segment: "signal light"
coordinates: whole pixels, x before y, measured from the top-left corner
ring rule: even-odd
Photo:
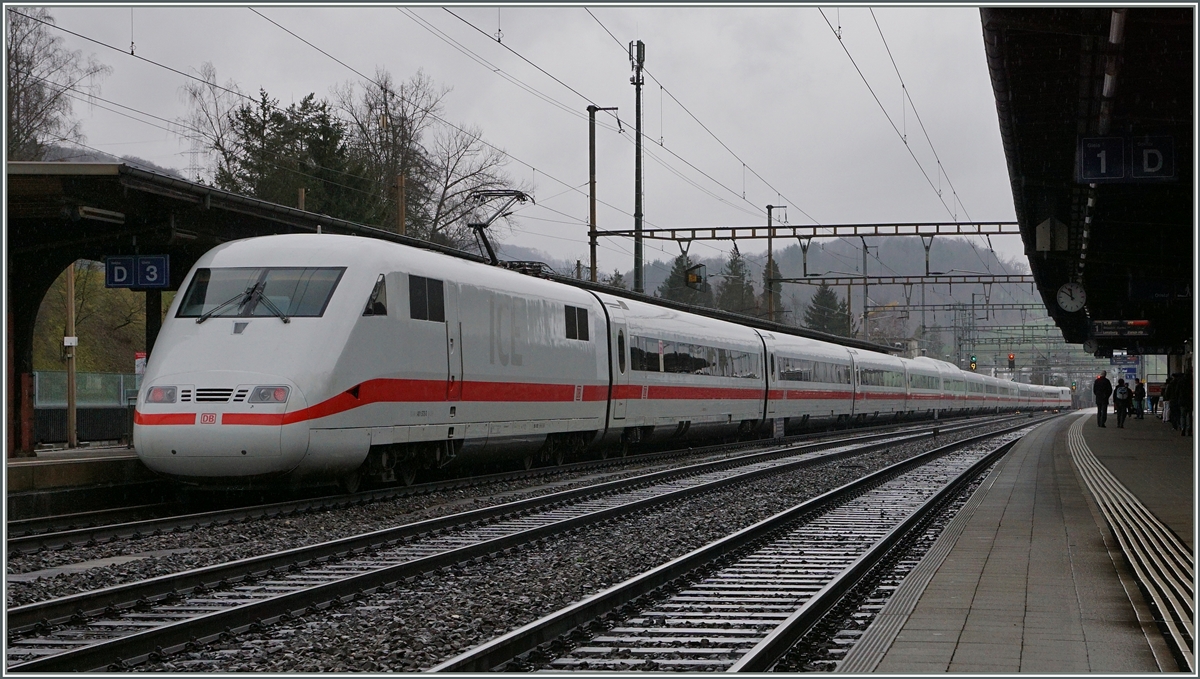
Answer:
[[[1015,368],[1015,353],[1008,353],[1008,366],[1010,370]]]
[[[969,366],[971,371],[976,371],[977,367],[977,360],[975,355],[970,355],[970,361]]]

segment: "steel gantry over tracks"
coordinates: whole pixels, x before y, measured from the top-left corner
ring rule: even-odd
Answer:
[[[812,225],[787,225],[724,227],[696,227],[643,229],[640,236],[645,239],[684,241],[698,241],[773,238],[831,238],[881,236],[972,236],[1021,235],[1018,222],[936,222]],[[634,230],[598,230],[595,235],[606,237],[634,237]]]
[[[971,284],[1016,283],[1033,284],[1035,279],[1030,275],[948,275],[935,275],[897,276],[810,276],[799,278],[775,278],[774,281],[779,282],[808,284],[847,285],[866,282],[871,285],[908,285],[924,283],[929,284]]]

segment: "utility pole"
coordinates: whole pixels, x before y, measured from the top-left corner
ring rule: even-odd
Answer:
[[[597,227],[596,204],[596,157],[595,134],[595,115],[597,111],[616,111],[617,107],[600,108],[590,104],[587,108],[589,116],[589,216],[590,274],[590,281],[597,282]]]
[[[863,266],[862,271],[864,279],[863,286],[863,336],[864,340],[869,339],[868,314],[868,291],[867,268],[868,248],[864,238],[860,236],[863,247]]]
[[[66,326],[64,340],[64,346],[67,363],[67,420],[68,448],[75,448],[78,444],[77,434],[76,391],[76,353],[77,341],[75,322],[75,262],[71,262],[67,270],[66,281],[66,305],[65,314]]]
[[[642,189],[642,109],[641,96],[644,79],[642,74],[645,56],[645,47],[643,41],[637,40],[629,43],[629,54],[634,73],[630,81],[635,87],[635,167],[634,242],[634,292],[644,293],[642,230],[643,226]]]
[[[765,278],[767,286],[767,314],[768,320],[774,322],[775,318],[774,300],[775,280],[773,276],[773,225],[772,215],[773,209],[780,208],[786,208],[786,206],[767,205],[767,242],[768,246],[767,257],[767,273]]]
[[[396,176],[395,185],[398,212],[397,215],[397,232],[401,235],[406,235],[406,203],[405,180],[405,175],[402,173]]]

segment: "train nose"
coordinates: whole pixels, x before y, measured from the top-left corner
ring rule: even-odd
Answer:
[[[293,382],[275,375],[212,373],[162,376],[142,388],[135,413],[134,446],[143,463],[156,472],[181,479],[201,482],[274,476],[287,473],[296,467],[308,449],[308,425],[304,422],[288,422],[288,415],[307,407],[303,393]]]

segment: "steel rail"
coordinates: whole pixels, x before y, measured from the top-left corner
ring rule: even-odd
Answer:
[[[202,512],[44,532],[13,535],[14,526],[10,523],[6,546],[10,554],[30,553],[45,549],[58,549],[73,545],[138,537],[241,522],[248,519],[277,517],[321,510],[337,509],[421,494],[545,476],[621,466],[630,462],[653,462],[686,456],[691,457],[742,450],[766,445],[789,445],[801,442],[844,438],[846,432],[812,432],[774,440],[762,440],[647,453],[633,457],[593,460],[535,469],[473,476],[401,487],[368,490],[356,493],[229,508]],[[928,425],[907,423],[900,426],[888,425],[866,435],[889,435],[893,431],[919,430]],[[89,514],[76,514],[70,520],[77,523],[88,520]],[[988,418],[983,422],[1003,421],[1007,416]],[[95,514],[101,516],[120,510],[104,510]],[[946,420],[962,427],[956,420]]]
[[[770,461],[828,445],[824,443],[796,446],[670,470],[448,516],[325,543],[156,578],[11,609],[8,613],[11,654],[13,633],[39,632],[64,623],[83,624],[88,617],[103,613],[112,616],[132,609],[170,602],[180,596],[181,589],[189,593],[233,586],[249,580],[277,577],[281,570],[326,565],[338,559],[374,553],[425,535],[441,533],[455,527],[478,525],[504,516],[521,515],[627,489],[752,464],[764,465],[757,469],[667,492],[516,532],[296,591],[62,652],[46,649],[44,657],[8,665],[8,671],[61,671],[99,668],[183,649],[189,642],[241,631],[291,615],[301,614],[314,605],[321,609],[340,599],[358,596],[394,582],[462,562],[485,557],[570,530],[756,478],[930,436],[933,431],[887,438],[879,434],[867,437],[875,440],[772,465]]]
[[[906,537],[929,516],[1013,447],[1015,440],[1003,444],[980,459],[930,498],[859,558],[846,570],[823,588],[733,665],[728,672],[765,672],[781,659],[795,644],[804,635],[856,585],[860,582],[881,559],[898,543]]]
[[[959,448],[1030,426],[1030,421],[1001,431],[991,432],[943,446],[890,466],[807,501],[601,592],[456,656],[432,668],[431,672],[480,672],[491,671],[547,642],[551,642],[675,581],[705,569],[718,560],[745,549],[806,516],[829,509],[902,473]]]
[[[1087,418],[1080,417],[1068,430],[1068,443],[1074,462],[1122,549],[1144,593],[1157,614],[1157,622],[1182,671],[1196,673],[1194,649],[1194,563],[1192,553],[1172,531],[1155,516],[1094,457],[1081,432]]]

